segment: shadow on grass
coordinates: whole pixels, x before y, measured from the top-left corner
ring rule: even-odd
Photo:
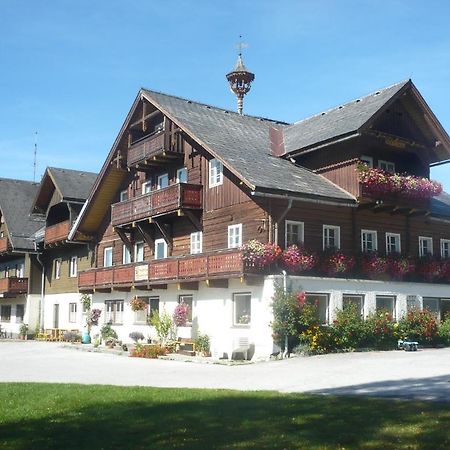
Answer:
[[[223,448],[373,448],[398,449],[449,448],[450,406],[433,403],[388,401],[376,399],[298,395],[283,395],[270,392],[243,393],[234,391],[219,391],[98,386],[28,384],[0,384],[0,448],[17,449],[145,449],[194,448],[204,449]]]

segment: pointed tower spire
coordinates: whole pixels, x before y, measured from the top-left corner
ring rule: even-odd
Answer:
[[[238,113],[243,115],[243,101],[244,97],[250,90],[251,84],[255,77],[255,75],[247,70],[243,61],[242,56],[242,49],[244,45],[241,40],[238,46],[239,50],[237,62],[235,67],[233,71],[227,74],[226,77],[229,83],[231,91],[237,96]],[[240,40],[242,37],[240,35]]]

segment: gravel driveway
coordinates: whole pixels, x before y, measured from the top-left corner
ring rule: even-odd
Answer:
[[[402,398],[450,401],[450,349],[434,349],[411,352],[397,351],[335,354],[234,366],[132,358],[108,354],[84,352],[68,348],[62,348],[60,344],[34,341],[22,342],[0,341],[0,382],[12,381],[19,382],[42,382],[152,386],[161,387],[214,388],[245,390],[274,390],[282,392],[315,392],[327,394],[355,394]]]

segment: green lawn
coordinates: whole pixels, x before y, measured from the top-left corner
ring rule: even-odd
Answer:
[[[265,392],[244,393],[235,391],[175,389],[21,383],[0,383],[0,448],[13,449],[107,449],[232,448],[296,448],[315,449],[340,448],[427,449],[450,448],[450,405],[420,402],[394,401],[351,397],[333,397]]]

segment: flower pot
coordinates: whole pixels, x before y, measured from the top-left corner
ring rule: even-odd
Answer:
[[[89,333],[88,332],[84,332],[86,333],[83,333],[82,338],[82,344],[90,344],[91,342],[91,338]]]

